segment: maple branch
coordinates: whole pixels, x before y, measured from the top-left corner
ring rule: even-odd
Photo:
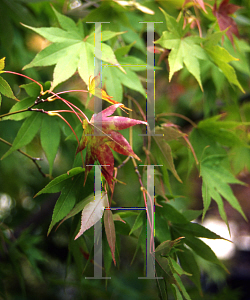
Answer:
[[[158,114],[156,117],[157,120],[159,117],[170,116],[175,116],[183,119],[190,123],[194,128],[198,128],[197,127],[196,123],[195,123],[189,118],[183,115],[176,113],[160,113],[162,114]]]
[[[89,93],[89,91],[87,90],[66,90],[68,91],[63,91],[56,93],[57,95],[66,93],[75,92],[85,92]]]
[[[129,156],[116,168],[118,169],[122,168],[129,160],[131,157]]]
[[[43,177],[48,177],[48,175],[43,172],[41,166],[40,167],[37,163],[37,161],[41,161],[43,159],[41,158],[37,158],[33,157],[19,149],[16,150],[28,158],[31,159]],[[12,144],[9,142],[5,140],[0,137],[0,141],[6,144],[11,147],[12,147]]]
[[[0,115],[0,119],[4,117],[5,117],[19,113],[26,112],[28,111],[28,107],[27,109],[19,110],[20,111],[6,113],[2,115]]]
[[[126,95],[125,93],[125,95],[128,99],[133,101],[135,103],[139,110],[144,121],[146,122],[146,120],[147,122],[146,117],[144,113],[143,110],[139,104],[134,98],[129,95]]]
[[[129,155],[118,167],[114,167],[114,171],[115,173],[113,179],[114,177],[113,186],[113,190],[114,192],[114,188],[117,181],[118,182],[124,184],[126,184],[120,181],[116,178],[117,176],[117,171],[127,163],[131,157]],[[111,205],[113,195],[113,191],[110,198],[110,207]]]
[[[40,93],[40,94],[32,105],[25,109],[20,110],[13,112],[9,112],[5,114],[1,115],[0,114],[0,119],[4,117],[10,116],[16,114],[24,112],[33,111],[39,111],[36,109],[31,109],[35,106],[41,103],[41,102],[45,102],[49,100],[45,99],[41,99],[40,97],[46,93],[47,92],[42,92],[44,93]]]

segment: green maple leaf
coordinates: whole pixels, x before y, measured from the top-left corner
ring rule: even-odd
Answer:
[[[224,167],[223,168],[222,161],[225,156],[219,155],[211,155],[203,160],[201,163],[201,169],[200,173],[203,179],[202,190],[203,201],[204,203],[203,218],[210,205],[212,198],[216,201],[218,206],[219,212],[223,220],[227,223],[227,217],[225,211],[222,197],[229,202],[231,206],[235,209],[246,219],[246,217],[238,201],[234,195],[231,188],[228,184],[244,184],[244,183],[235,178],[232,173]]]
[[[146,68],[146,62],[138,58],[133,56],[127,55],[129,51],[134,44],[135,43],[131,43],[131,44],[120,48],[115,51],[115,54],[120,65],[126,70],[126,74],[119,69],[114,67],[111,65],[106,65],[103,69],[103,74],[102,78],[107,90],[108,94],[112,95],[117,102],[122,102],[123,94],[123,86],[125,86],[136,91],[140,93],[146,98],[146,93],[140,80],[135,72],[145,70]]]
[[[14,94],[12,90],[6,80],[4,80],[1,76],[0,78],[0,106],[1,104],[1,94],[2,94],[7,97],[12,99],[17,100],[17,99]],[[4,57],[0,59],[0,74],[3,73],[4,73],[5,63],[5,57]]]
[[[248,125],[247,121],[246,123],[231,121],[221,120],[221,115],[217,115],[217,116],[203,120],[198,124],[197,128],[194,128],[191,134],[190,139],[199,160],[205,154],[206,156],[210,155],[227,153],[224,146],[232,148],[233,147],[247,147],[247,143],[244,137],[244,126]],[[204,154],[204,149],[207,151]]]
[[[213,63],[221,70],[227,79],[230,83],[235,85],[238,86],[241,91],[244,92],[243,88],[242,87],[237,78],[237,76],[234,68],[228,63],[238,61],[239,59],[232,56],[226,49],[221,47],[222,46],[217,45],[219,41],[225,32],[226,31],[221,31],[223,32],[219,32],[209,35],[204,43],[204,49],[208,55],[210,60]]]
[[[120,132],[115,131],[118,130],[122,130],[138,124],[147,124],[146,122],[125,117],[116,116],[110,117],[121,104],[115,104],[98,113],[93,115],[90,121],[84,120],[83,123],[83,134],[77,149],[77,153],[86,148],[85,169],[85,182],[94,162],[98,160],[102,167],[103,174],[112,190],[112,184],[114,165],[114,158],[110,148],[119,153],[124,155],[131,156],[139,160],[139,158],[133,151],[130,145]]]
[[[187,30],[183,30],[183,20],[177,22],[176,19],[166,13],[162,10],[164,14],[166,20],[167,26],[168,31],[164,31],[161,37],[155,42],[167,49],[171,49],[168,60],[169,60],[170,71],[169,76],[169,82],[174,74],[174,73],[180,70],[185,66],[190,73],[195,77],[199,84],[202,90],[202,85],[200,75],[200,70],[199,59],[205,60],[208,58],[206,53],[200,45],[203,40],[202,38],[195,36],[189,36],[185,37],[186,31]]]
[[[77,24],[71,19],[59,13],[53,8],[55,14],[61,28],[52,27],[46,28],[36,28],[25,25],[24,26],[34,31],[52,43],[47,47],[38,53],[30,63],[23,68],[25,69],[37,66],[45,66],[56,65],[53,74],[53,81],[51,89],[55,88],[58,84],[67,80],[78,70],[80,76],[87,85],[90,76],[94,74],[94,63],[95,47],[94,32],[87,36],[84,35],[83,28],[81,22]],[[115,65],[125,72],[120,66],[111,47],[104,43],[102,43],[101,56],[97,58]],[[115,36],[124,33],[122,32],[103,31],[102,34],[102,41],[105,41]]]

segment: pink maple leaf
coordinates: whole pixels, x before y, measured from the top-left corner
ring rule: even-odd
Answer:
[[[139,158],[133,151],[130,145],[121,133],[117,132],[117,130],[125,129],[138,124],[143,124],[147,125],[147,122],[142,121],[125,117],[117,116],[110,117],[118,107],[122,106],[122,104],[116,104],[109,107],[97,114],[94,114],[89,122],[86,120],[83,121],[83,127],[84,131],[77,149],[77,153],[86,148],[85,169],[85,181],[86,183],[87,176],[95,161],[99,161],[102,166],[102,172],[110,187],[112,190],[112,183],[114,167],[114,158],[110,148],[119,153],[127,156],[131,156],[139,160]]]
[[[193,5],[197,5],[198,4],[203,10],[203,11],[207,13],[206,8],[205,10],[205,5],[203,0],[196,0],[190,1],[192,0],[186,0],[183,5],[184,7],[187,3],[192,2],[195,4]]]

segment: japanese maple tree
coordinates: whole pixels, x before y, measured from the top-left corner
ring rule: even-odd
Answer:
[[[226,276],[231,267],[220,260],[207,243],[205,239],[221,240],[225,238],[203,226],[202,222],[212,213],[222,220],[230,231],[231,224],[227,212],[235,211],[243,224],[250,216],[234,192],[234,184],[243,188],[242,174],[249,174],[250,160],[248,125],[250,120],[249,105],[249,28],[244,25],[250,22],[250,5],[247,0],[237,3],[233,0],[113,1],[57,1],[51,7],[47,1],[0,1],[0,110],[0,153],[1,157],[0,194],[0,299],[19,299],[22,291],[23,298],[58,299],[67,292],[67,287],[74,289],[76,298],[110,299],[121,295],[119,288],[128,283],[125,270],[131,261],[137,261],[129,276],[133,283],[122,292],[125,298],[168,299],[168,294],[178,300],[198,299],[204,292],[200,273],[208,273],[209,279]],[[109,281],[92,280],[92,286],[85,277],[94,276],[100,271],[98,278],[117,278]],[[135,285],[133,281],[142,276],[155,280],[140,281],[140,285]],[[155,126],[152,131],[148,124],[153,112]],[[102,250],[100,264],[96,260],[99,245]],[[153,23],[154,42],[148,40]],[[226,297],[235,296],[230,289]],[[151,54],[155,65],[149,64]]]

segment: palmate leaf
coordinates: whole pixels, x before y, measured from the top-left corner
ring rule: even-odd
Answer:
[[[182,21],[177,22],[176,19],[166,13],[162,10],[164,14],[166,20],[168,31],[164,31],[161,37],[155,43],[159,44],[163,47],[170,50],[171,49],[168,60],[169,60],[170,71],[169,76],[169,80],[170,82],[174,73],[180,70],[185,66],[191,74],[195,77],[199,84],[202,90],[202,85],[200,75],[200,70],[199,59],[205,60],[208,58],[206,53],[200,45],[203,40],[202,38],[195,36],[190,36],[184,37],[186,32],[186,31],[182,29]]]
[[[174,73],[180,70],[185,66],[190,73],[195,77],[202,90],[202,85],[200,75],[200,70],[199,59],[204,60],[210,60],[221,70],[228,80],[231,83],[239,87],[244,92],[242,87],[237,78],[235,70],[229,63],[238,59],[229,54],[227,50],[219,46],[218,43],[223,35],[227,31],[225,30],[221,32],[208,35],[205,39],[195,36],[189,36],[185,37],[186,31],[182,29],[182,21],[177,22],[175,18],[172,17],[163,11],[167,24],[168,31],[164,31],[161,37],[156,42],[166,49],[171,50],[168,59],[170,68],[169,79],[170,81]],[[200,43],[204,43],[204,47],[201,47]]]
[[[116,101],[121,102],[123,95],[123,86],[125,86],[140,93],[145,97],[146,97],[145,89],[144,89],[142,84],[135,72],[145,70],[147,66],[146,67],[146,62],[136,57],[128,55],[129,51],[134,44],[135,43],[130,43],[132,44],[117,49],[115,52],[118,61],[123,68],[126,72],[126,74],[119,69],[113,66],[108,64],[104,65],[102,76],[103,82],[105,85],[108,93],[113,96]]]
[[[126,67],[124,66],[126,73],[125,75],[120,69],[115,68],[111,65],[107,65],[103,70],[103,74],[104,82],[106,86],[108,93],[114,97],[118,102],[121,102],[123,97],[123,86],[125,86],[140,93],[141,94],[145,97],[146,97],[146,93],[139,78],[129,65]]]
[[[52,43],[36,55],[32,62],[25,66],[24,69],[37,66],[45,66],[56,65],[53,74],[53,81],[51,89],[53,89],[60,83],[65,81],[73,75],[78,70],[81,77],[87,85],[90,76],[94,74],[94,55],[95,51],[94,42],[94,33],[88,36],[84,36],[81,24],[77,25],[69,18],[59,13],[54,9],[53,9],[59,23],[62,28],[51,27],[49,28],[36,28],[25,25],[24,26],[34,31]],[[109,63],[114,64],[123,70],[120,66],[111,47],[109,45],[102,43],[102,48],[101,57],[97,57]],[[105,41],[124,32],[102,32]]]
[[[233,61],[238,61],[238,59],[234,57],[224,48],[218,45],[218,39],[220,39],[223,35],[225,31],[224,32],[216,33],[210,35],[209,34],[204,43],[204,49],[208,55],[209,59],[221,70],[229,82],[239,87],[242,92],[244,92],[243,88],[242,87],[237,78],[237,77],[236,73],[234,69],[229,63]]]
[[[222,166],[221,161],[225,158],[220,155],[211,155],[203,160],[201,163],[201,169],[200,173],[202,177],[203,181],[202,186],[202,193],[204,205],[203,216],[204,217],[212,199],[213,199],[217,202],[220,214],[223,220],[227,223],[227,217],[224,208],[222,197],[228,201],[232,207],[238,211],[244,218],[246,221],[247,219],[236,197],[235,197],[229,184],[244,184],[244,183],[235,178],[227,169]]]
[[[227,29],[226,34],[230,40],[232,44],[234,44],[233,37],[232,33],[233,34],[239,37],[239,34],[236,22],[228,15],[230,15],[234,14],[237,10],[241,8],[242,7],[233,4],[229,4],[229,0],[223,0],[218,7],[216,1],[213,7],[213,13],[215,16],[218,22],[221,31]]]
[[[223,154],[227,154],[224,146],[231,147],[247,147],[247,143],[244,139],[244,127],[249,124],[246,122],[242,123],[242,122],[229,121],[223,120],[221,115],[217,115],[217,116],[203,120],[198,124],[197,128],[194,128],[191,133],[190,138],[191,143],[197,155],[198,159],[200,159],[206,155]]]
[[[84,120],[83,124],[83,133],[79,145],[77,149],[77,153],[85,149],[86,147],[86,153],[85,164],[86,168],[85,177],[85,182],[94,162],[97,161],[102,165],[102,171],[105,178],[111,189],[113,189],[113,183],[112,185],[114,166],[114,158],[110,148],[119,153],[127,156],[131,156],[139,160],[139,158],[133,151],[127,140],[117,130],[125,129],[138,124],[142,124],[147,125],[147,122],[120,116],[114,116],[110,117],[118,107],[124,106],[120,102],[119,104],[115,104],[98,113],[93,115],[90,121]]]

